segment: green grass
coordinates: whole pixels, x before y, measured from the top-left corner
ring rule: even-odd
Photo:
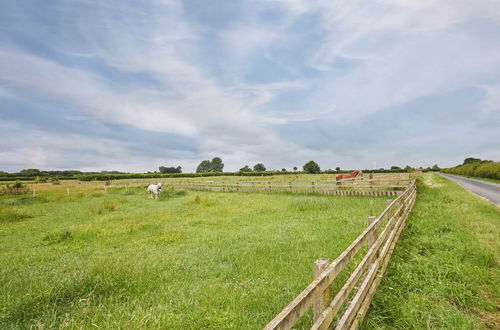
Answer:
[[[401,237],[378,292],[375,296],[371,310],[364,324],[365,329],[430,329],[434,328],[457,329],[500,328],[500,208],[484,201],[449,180],[430,173],[419,178],[417,201]]]
[[[339,255],[365,227],[371,208],[378,214],[386,205],[386,198],[236,193],[165,191],[158,201],[148,200],[144,188],[110,189],[106,193],[100,188],[73,188],[67,197],[64,186],[46,191],[37,190],[39,197],[0,197],[0,328],[128,328],[208,328],[213,329],[236,328],[262,328],[311,281],[311,262],[320,257],[334,258]]]

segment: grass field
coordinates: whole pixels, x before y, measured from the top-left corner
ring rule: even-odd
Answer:
[[[269,321],[311,281],[311,262],[320,257],[335,258],[365,228],[369,213],[380,213],[386,203],[386,198],[363,197],[315,196],[303,195],[166,191],[158,201],[148,200],[144,188],[110,189],[105,193],[102,188],[75,184],[67,196],[65,187],[56,185],[37,190],[37,197],[0,197],[0,328],[205,328],[261,328]]]
[[[453,182],[434,174],[425,174],[419,179],[417,201],[401,237],[378,292],[375,296],[371,311],[363,326],[367,329],[434,329],[438,328],[451,329],[500,329],[500,208],[468,192]]]

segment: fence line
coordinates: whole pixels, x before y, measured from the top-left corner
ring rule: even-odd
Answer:
[[[361,279],[361,283],[343,312],[337,319],[335,326],[336,329],[356,328],[362,321],[376,289],[385,270],[397,240],[415,200],[416,194],[416,184],[414,180],[405,191],[388,205],[386,209],[375,219],[370,218],[368,227],[355,239],[351,245],[330,264],[287,306],[267,325],[264,329],[291,329],[311,305],[319,305],[314,303],[323,299],[333,281],[365,244],[369,246],[368,251],[339,291],[327,306],[321,306],[321,313],[315,312],[313,329],[327,329],[335,319],[339,311],[343,308],[347,298]],[[379,235],[376,231],[385,224]]]
[[[181,189],[202,191],[247,192],[288,193],[309,193],[329,195],[336,195],[349,196],[353,195],[360,196],[399,196],[408,186],[412,181],[407,179],[401,179],[387,180],[383,180],[345,181],[346,182],[328,181],[238,181],[233,182],[217,181],[170,181],[164,182],[166,187],[170,186]]]

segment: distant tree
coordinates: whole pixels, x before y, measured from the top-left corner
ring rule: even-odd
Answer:
[[[412,166],[411,168],[408,164],[404,169],[408,171],[412,170]]]
[[[391,166],[391,170],[400,170],[401,168],[397,166]]]
[[[170,167],[160,166],[159,169],[160,173],[182,173],[182,169],[181,166],[174,167]]]
[[[247,165],[243,166],[245,167],[240,168],[240,170],[238,171],[243,172],[252,172],[252,169]]]
[[[224,164],[222,161],[222,159],[218,157],[214,157],[211,162],[211,172],[223,172]]]
[[[6,176],[9,174],[7,172],[1,171],[0,172],[0,176]]]
[[[336,171],[340,171],[341,170],[340,167],[336,167],[335,169]]]
[[[482,162],[480,161],[482,160],[478,158],[474,158],[470,157],[464,160],[463,165],[478,163]]]
[[[261,163],[257,163],[259,164],[254,165],[253,169],[255,172],[259,172],[266,171],[266,167]]]
[[[311,174],[315,173],[319,173],[320,172],[320,168],[318,164],[312,160],[303,165],[303,170]]]
[[[297,166],[294,166],[293,169],[295,171],[297,171],[298,167],[297,169]]]
[[[432,166],[431,170],[434,171],[440,171],[440,167],[436,164]]]
[[[281,168],[283,169],[280,171],[285,172],[287,171],[286,168]]]
[[[19,174],[23,176],[35,176],[40,175],[40,170],[38,169],[22,169]]]
[[[196,173],[203,173],[210,172],[211,170],[211,162],[208,160],[203,160],[198,166],[196,170]]]

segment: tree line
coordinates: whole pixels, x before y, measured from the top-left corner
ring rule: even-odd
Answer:
[[[16,173],[9,173],[0,171],[0,181],[23,180],[34,180],[38,182],[44,182],[56,178],[63,180],[68,179],[78,179],[83,181],[98,180],[111,180],[129,178],[193,177],[214,176],[224,175],[231,176],[263,176],[296,173],[306,173],[310,174],[327,173],[344,173],[349,171],[344,171],[337,167],[334,169],[321,170],[320,166],[314,160],[310,160],[302,166],[302,171],[299,171],[298,167],[294,166],[291,171],[284,168],[280,170],[268,170],[263,163],[257,163],[251,167],[249,165],[245,165],[236,172],[223,172],[224,168],[224,163],[220,157],[215,157],[210,160],[204,160],[200,162],[196,169],[196,173],[182,173],[182,166],[159,166],[159,171],[143,173],[129,173],[116,171],[84,172],[75,170],[53,171],[44,171],[37,169],[25,169]],[[390,169],[381,168],[377,170],[372,170],[366,169],[362,172],[369,173],[377,173],[406,172],[416,170],[409,166],[402,168],[392,165]],[[418,169],[426,171],[430,170],[435,171],[439,171],[439,166],[435,165],[426,169],[420,168]]]
[[[445,173],[454,174],[472,177],[476,177],[494,179],[500,180],[500,162],[496,162],[491,160],[482,160],[478,158],[469,157],[464,160],[463,163],[454,167],[448,168],[441,170]]]

